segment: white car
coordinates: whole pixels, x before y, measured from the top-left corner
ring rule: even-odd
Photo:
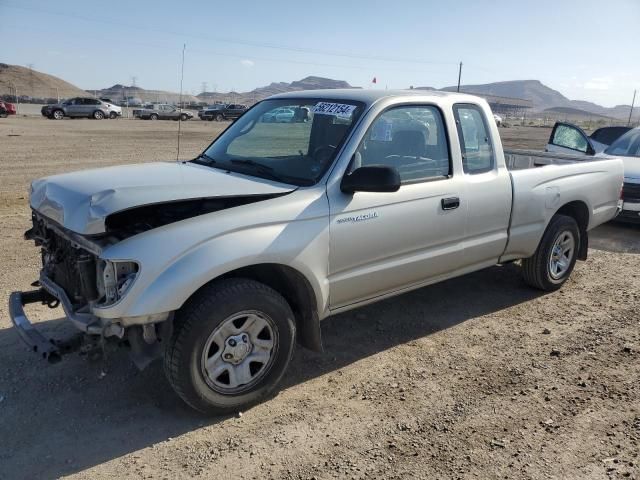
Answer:
[[[106,105],[109,110],[109,113],[108,118],[113,119],[117,118],[122,116],[122,108],[110,99],[108,98],[100,98],[104,105]]]
[[[495,114],[493,114],[494,121],[495,121],[497,126],[499,127],[502,125],[503,119],[499,115]]]

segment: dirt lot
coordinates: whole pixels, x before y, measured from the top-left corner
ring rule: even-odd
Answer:
[[[0,309],[0,479],[69,478],[263,478],[284,479],[367,478],[639,478],[640,442],[640,228],[606,225],[594,233],[589,261],[579,264],[570,281],[557,293],[543,295],[524,286],[517,265],[496,267],[328,319],[323,325],[324,355],[298,350],[281,395],[236,417],[204,418],[184,406],[168,386],[159,363],[138,373],[123,351],[95,364],[75,354],[54,365],[47,365],[26,350],[12,330],[5,308]],[[27,188],[32,178],[81,168],[176,158],[176,122],[66,120],[58,122],[37,118],[12,118],[0,122],[0,297],[6,298],[13,289],[28,289],[38,270],[37,250],[20,238],[28,227]],[[180,158],[191,158],[222,128],[220,124],[194,121],[184,123]],[[501,130],[508,147],[543,148],[549,129],[513,128]],[[72,331],[55,310],[31,308],[31,314],[52,337],[61,338]]]

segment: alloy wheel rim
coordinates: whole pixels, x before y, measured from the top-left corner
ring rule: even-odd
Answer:
[[[269,371],[273,363],[278,345],[277,331],[273,320],[263,312],[251,310],[239,312],[226,318],[211,334],[205,343],[201,358],[201,370],[206,383],[216,392],[224,394],[238,394],[249,390],[261,380]]]
[[[549,274],[553,280],[560,280],[567,272],[571,265],[575,250],[575,239],[573,234],[568,231],[563,231],[558,236],[555,241],[551,250],[549,261]]]

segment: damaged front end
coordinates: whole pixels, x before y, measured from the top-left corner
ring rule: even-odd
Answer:
[[[25,239],[32,240],[41,248],[42,266],[39,279],[32,284],[41,288],[30,292],[15,292],[11,294],[9,304],[10,315],[20,335],[33,351],[54,363],[64,354],[75,350],[85,344],[113,340],[130,346],[133,359],[138,367],[143,368],[161,353],[159,345],[161,338],[170,334],[171,313],[151,315],[144,318],[110,319],[99,317],[93,314],[93,309],[109,307],[120,301],[133,285],[140,271],[140,266],[134,261],[111,261],[99,258],[103,248],[116,241],[112,234],[90,239],[64,229],[40,214],[32,212],[32,228],[25,232]],[[62,307],[66,316],[81,333],[89,337],[83,342],[61,342],[48,339],[38,332],[27,319],[23,307],[31,303],[43,303],[51,308]]]

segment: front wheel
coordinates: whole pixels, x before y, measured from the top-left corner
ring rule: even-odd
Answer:
[[[224,120],[224,118],[222,114],[218,114],[215,116],[215,120],[219,122]]]
[[[64,112],[61,110],[55,110],[50,117],[56,120],[62,120],[64,117]]]
[[[118,116],[116,112],[112,111],[111,113],[110,111],[109,118],[112,119],[116,119]]]
[[[149,119],[154,121],[159,119],[157,114],[151,114],[149,117]]]
[[[535,288],[546,291],[554,291],[560,288],[569,277],[575,265],[581,239],[580,231],[576,222],[572,217],[561,215],[555,215],[551,220],[534,255],[522,261],[523,276],[526,283]]]
[[[164,360],[166,376],[176,392],[185,402],[198,411],[210,414],[225,414],[239,411],[263,400],[275,391],[291,359],[295,341],[295,328],[294,317],[289,305],[281,295],[266,285],[247,279],[226,279],[206,286],[186,303],[175,315],[173,335],[166,348]]]
[[[183,121],[187,121],[188,120],[188,116],[185,114],[181,114],[180,118],[182,122]]]

